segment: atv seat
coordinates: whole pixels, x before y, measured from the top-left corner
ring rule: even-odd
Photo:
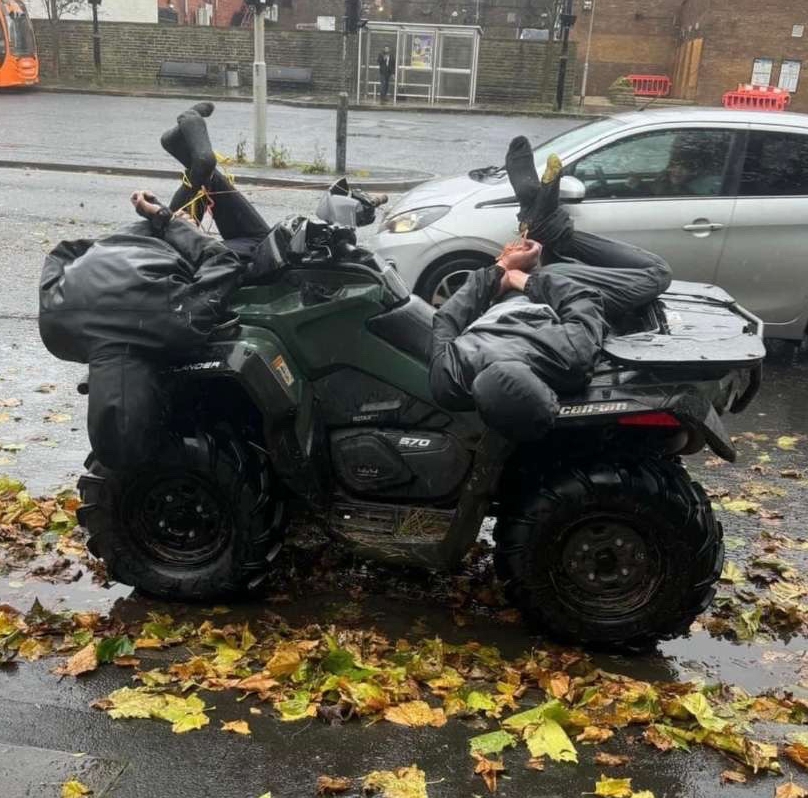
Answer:
[[[431,361],[432,335],[432,320],[435,312],[432,306],[419,297],[413,295],[406,302],[370,319],[367,324],[370,332],[386,341],[396,348],[409,354],[421,362],[427,364]]]

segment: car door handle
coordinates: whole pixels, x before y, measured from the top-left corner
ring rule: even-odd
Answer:
[[[710,232],[723,229],[724,225],[720,223],[702,222],[695,222],[691,224],[684,225],[682,229],[688,232]]]

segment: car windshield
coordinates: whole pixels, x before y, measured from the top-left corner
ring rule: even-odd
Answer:
[[[537,165],[543,166],[548,156],[552,153],[556,153],[564,157],[585,143],[595,140],[624,126],[626,122],[610,118],[583,125],[561,134],[545,142],[534,149],[534,155]]]
[[[5,11],[9,34],[10,50],[13,55],[18,56],[32,56],[36,54],[35,38],[31,24],[26,14],[21,11],[10,11],[6,9]]]
[[[538,169],[541,170],[549,154],[555,152],[565,157],[581,145],[598,138],[624,126],[625,122],[612,118],[608,118],[579,126],[552,138],[535,148],[534,153]],[[504,164],[503,166],[474,170],[468,175],[473,179],[480,180],[484,178],[494,176],[499,177],[505,174]]]

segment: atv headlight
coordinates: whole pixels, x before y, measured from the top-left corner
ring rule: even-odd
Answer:
[[[444,216],[451,210],[451,206],[432,206],[399,213],[385,220],[379,230],[393,233],[407,233],[423,229]]]

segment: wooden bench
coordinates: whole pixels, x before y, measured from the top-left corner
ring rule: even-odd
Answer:
[[[267,66],[267,83],[277,83],[301,85],[310,85],[312,82],[312,69],[305,67]]]
[[[157,77],[158,84],[165,78],[169,78],[204,83],[208,83],[210,72],[210,65],[205,63],[193,62],[163,61],[160,66]]]

